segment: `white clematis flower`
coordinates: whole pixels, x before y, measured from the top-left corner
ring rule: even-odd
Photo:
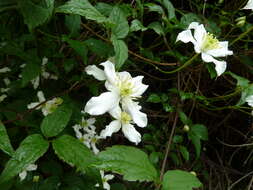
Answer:
[[[110,186],[108,182],[108,181],[113,179],[114,177],[114,175],[110,174],[104,175],[104,171],[102,170],[100,170],[100,174],[102,179],[103,184],[103,188],[107,190],[110,190]]]
[[[104,175],[104,171],[102,170],[100,170],[100,173],[103,185],[103,188],[107,190],[110,190],[110,186],[108,182],[108,181],[113,179],[114,177],[114,175],[110,174]],[[95,187],[99,187],[99,184],[96,184]]]
[[[36,110],[42,109],[42,112],[44,116],[46,116],[51,113],[55,111],[60,104],[62,104],[63,100],[60,98],[53,98],[53,99],[48,101],[36,108]],[[46,101],[46,100],[42,91],[38,91],[37,96],[39,100],[39,102],[33,102],[27,105],[28,110],[29,109],[32,109],[40,104],[45,101]]]
[[[94,154],[97,154],[99,151],[96,146],[97,141],[100,139],[101,139],[101,137],[97,135],[96,130],[95,132],[96,128],[94,125],[95,121],[96,121],[95,118],[91,118],[87,120],[86,121],[83,117],[82,120],[81,124],[75,125],[73,127],[74,130],[77,138],[86,146],[94,152]]]
[[[114,64],[109,61],[107,61],[100,64],[104,67],[104,71],[93,65],[86,67],[86,73],[93,76],[97,79],[101,81],[105,80],[105,86],[108,92],[103,93],[97,97],[92,97],[87,103],[85,107],[85,111],[91,115],[100,115],[113,109],[118,106],[120,102],[131,102],[134,106],[133,100],[140,98],[143,93],[144,93],[149,86],[142,83],[143,76],[132,77],[128,72],[116,72]],[[126,108],[129,105],[125,105]],[[123,100],[127,99],[127,101]]]
[[[249,9],[253,10],[253,0],[249,0],[246,5],[246,6],[241,9]]]
[[[20,173],[19,174],[20,179],[21,181],[25,179],[27,175],[28,170],[29,171],[33,171],[37,169],[37,165],[35,164],[31,164],[29,165],[28,166],[28,167]]]
[[[220,61],[214,58],[219,57],[224,57],[228,55],[232,55],[233,53],[232,51],[228,50],[228,41],[218,41],[214,35],[207,32],[204,27],[203,24],[200,24],[196,22],[192,22],[187,29],[179,33],[177,37],[176,41],[181,41],[185,43],[192,42],[196,53],[201,53],[202,60],[205,62],[213,62],[215,65],[215,69],[217,73],[218,77],[219,76],[226,70],[226,66],[227,66],[225,61]],[[191,29],[195,30],[193,35]]]
[[[113,121],[108,125],[107,125],[105,129],[101,131],[100,136],[103,138],[105,138],[112,135],[113,133],[118,132],[121,128],[125,137],[130,141],[136,144],[137,145],[141,140],[141,136],[139,132],[133,127],[134,122],[129,112],[127,111],[122,111],[120,107],[118,106],[109,112],[115,120]],[[136,123],[139,127],[143,127],[143,126]]]

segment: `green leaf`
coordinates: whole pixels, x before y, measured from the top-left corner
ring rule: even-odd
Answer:
[[[127,59],[128,57],[128,48],[124,41],[123,40],[119,40],[114,37],[113,35],[112,37],[112,42],[114,47],[115,55],[116,69],[118,69],[123,66],[123,65]]]
[[[110,4],[109,4],[102,2],[98,2],[95,7],[96,7],[96,9],[104,15],[107,16],[109,16],[113,8],[114,7]]]
[[[43,134],[47,137],[52,137],[57,135],[65,128],[68,123],[70,119],[72,114],[72,110],[69,104],[64,104],[60,106],[54,111],[54,112],[46,116],[43,120],[41,124],[41,129]]]
[[[161,101],[161,99],[159,95],[155,94],[150,94],[150,95],[147,100],[147,102],[156,103],[160,103]]]
[[[134,181],[138,180],[141,181],[152,181],[156,180],[157,176],[157,172],[153,165],[150,162],[146,153],[134,147],[125,146],[121,145],[117,145],[119,146],[114,146],[106,149],[106,150],[99,153],[98,157],[103,161],[96,166],[100,169],[112,171],[123,175],[125,180]]]
[[[170,20],[171,19],[175,17],[175,9],[172,3],[168,0],[163,0],[162,2],[163,4],[166,8],[168,12],[168,16]]]
[[[165,190],[191,190],[194,188],[198,188],[202,186],[201,182],[199,181],[197,177],[192,174],[191,173],[179,170],[169,170],[164,174],[162,185],[163,185],[162,189]]]
[[[146,3],[144,6],[148,7],[149,11],[152,12],[156,12],[160,14],[164,14],[164,11],[162,7],[156,4],[152,3]]]
[[[90,4],[88,0],[71,0],[59,7],[57,7],[55,11],[59,13],[75,14],[78,15],[83,16],[87,19],[97,21],[95,22],[102,23],[107,22],[107,18],[100,13],[95,7]]]
[[[147,30],[147,28],[143,26],[141,22],[138,20],[136,19],[131,22],[130,30],[131,32],[135,31],[139,31],[139,30],[143,31]]]
[[[21,143],[19,147],[14,153],[12,157],[7,163],[0,177],[0,183],[10,180],[10,179],[18,174],[22,171],[27,168],[28,165],[33,163],[39,158],[47,151],[49,144],[40,134],[34,134],[25,138]]]
[[[190,125],[192,122],[187,116],[184,112],[180,111],[179,113],[179,117],[182,123],[186,125]]]
[[[191,22],[197,22],[201,23],[201,18],[197,15],[193,13],[186,13],[188,14],[184,14],[181,18],[180,21],[180,25],[182,29],[186,29]]]
[[[88,167],[92,164],[97,161],[97,159],[93,153],[82,143],[77,139],[71,136],[67,135],[64,135],[54,140],[52,144],[55,151],[55,152],[59,158],[67,163],[72,166],[76,166],[78,170],[83,171],[87,170]]]
[[[70,32],[69,36],[71,37],[76,36],[78,36],[79,32],[81,28],[81,19],[80,15],[65,15],[65,24]]]
[[[86,46],[84,42],[83,42],[76,40],[69,39],[67,36],[63,36],[62,39],[64,41],[68,43],[70,47],[74,49],[76,53],[82,57],[85,63],[87,62],[87,55],[88,51]]]
[[[0,149],[2,150],[9,155],[10,155],[11,157],[14,152],[13,148],[11,144],[6,130],[4,125],[3,125],[1,121],[0,122]]]
[[[112,10],[110,16],[111,17],[109,17],[113,24],[112,27],[112,34],[118,39],[122,39],[126,37],[129,31],[129,27],[128,22],[123,11],[117,6],[114,6]]]
[[[85,41],[84,42],[86,46],[87,46],[89,50],[102,57],[106,57],[107,58],[111,56],[112,54],[113,56],[113,49],[112,45],[110,45],[100,40],[94,39],[95,38],[91,38]]]
[[[149,24],[148,27],[148,28],[152,29],[159,35],[165,35],[163,28],[159,22],[153,22]]]
[[[208,140],[208,131],[206,127],[207,126],[205,126],[201,124],[194,124],[192,127],[191,125],[190,132],[196,135],[199,139],[204,140]]]
[[[180,145],[179,148],[180,151],[183,157],[186,161],[189,161],[189,153],[186,147]]]
[[[237,86],[245,87],[249,87],[248,86],[250,82],[249,80],[243,77],[237,75],[231,72],[225,72],[230,75],[235,79],[237,80]]]
[[[192,142],[195,148],[196,152],[196,157],[199,158],[201,149],[201,142],[198,136],[197,136],[193,133],[189,132],[188,135],[188,137]]]
[[[33,62],[26,64],[22,71],[21,76],[22,74],[22,85],[23,87],[29,82],[33,79],[35,79],[38,75],[39,77],[39,75],[41,71],[41,67],[37,64]]]
[[[54,7],[54,0],[44,0],[39,4],[35,4],[30,0],[20,0],[16,2],[18,2],[18,5],[24,18],[24,22],[28,25],[29,29],[30,30],[44,23],[48,20],[49,20],[52,14]]]

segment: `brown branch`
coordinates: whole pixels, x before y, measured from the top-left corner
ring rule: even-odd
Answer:
[[[147,62],[151,64],[159,65],[168,66],[174,66],[178,64],[176,63],[163,63],[152,60],[149,59],[141,56],[142,55],[137,54],[130,50],[128,50],[128,52],[129,54],[134,56],[143,61]],[[111,43],[110,40],[109,40],[98,34],[94,31],[87,25],[82,23],[81,25],[88,30],[93,34],[99,38],[107,42]]]

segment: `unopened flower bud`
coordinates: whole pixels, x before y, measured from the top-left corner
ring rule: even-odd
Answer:
[[[195,171],[191,171],[190,173],[195,176],[197,176],[196,172]]]
[[[40,177],[38,176],[34,176],[33,178],[33,182],[38,182]]]
[[[184,125],[183,130],[183,131],[188,132],[190,129],[191,128],[187,125]]]
[[[240,27],[244,26],[244,25],[246,22],[246,16],[241,16],[243,17],[239,17],[235,20],[236,22],[236,26]]]

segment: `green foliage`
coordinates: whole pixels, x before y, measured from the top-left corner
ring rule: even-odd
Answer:
[[[12,157],[7,163],[0,177],[0,183],[2,183],[9,180],[13,177],[15,176],[25,169],[28,165],[33,163],[35,162],[47,151],[49,144],[46,140],[44,140],[42,136],[38,134],[34,134],[25,138],[21,143],[17,150],[13,153]]]
[[[78,15],[83,16],[87,19],[93,20],[99,23],[102,23],[107,21],[107,18],[100,13],[97,9],[90,4],[88,0],[70,0],[65,4],[58,7],[57,7],[55,11],[59,13],[75,14]]]
[[[43,120],[41,124],[41,130],[43,134],[47,137],[52,137],[58,135],[67,125],[71,117],[72,113],[72,109],[70,105],[68,104],[64,104],[60,106],[54,111],[54,112],[46,116]]]
[[[201,183],[198,179],[197,177],[196,177],[192,174],[191,173],[179,170],[168,170],[165,174],[163,178],[163,190],[192,190],[193,188],[197,188],[201,187],[202,184]]]
[[[76,166],[78,170],[82,171],[83,172],[87,171],[88,167],[89,167],[97,161],[97,159],[87,147],[79,141],[73,137],[68,135],[63,135],[53,141],[52,145],[55,152],[60,159],[67,163],[71,166]]]
[[[66,190],[98,190],[109,184],[112,190],[155,190],[228,189],[249,189],[250,178],[234,182],[238,177],[237,173],[247,174],[252,166],[252,130],[252,100],[253,92],[252,73],[252,34],[253,28],[251,10],[243,10],[244,1],[218,1],[214,2],[195,0],[187,1],[165,0],[146,1],[142,0],[120,1],[60,0],[1,0],[0,5],[0,154],[1,189],[22,190],[26,189],[51,190],[59,189]],[[100,136],[101,131],[112,121],[111,110],[102,115],[90,115],[83,111],[86,104],[92,96],[97,96],[106,91],[120,94],[120,104],[122,111],[129,112],[133,120],[129,122],[138,132],[128,131],[122,119],[119,131],[106,138]],[[108,60],[115,62],[117,77],[127,70],[134,79],[131,83],[126,77],[122,82],[114,81],[119,91],[111,88],[108,80],[104,82],[102,71],[96,69],[102,79],[98,80],[88,74],[86,67],[93,65],[103,69],[99,64]],[[177,42],[178,34],[187,29],[193,21],[202,24],[210,36],[200,36],[203,43],[196,48],[196,43]],[[43,111],[48,108],[51,113],[44,117],[41,106],[30,109],[31,103],[36,106],[34,95],[41,91],[48,97],[63,98],[63,103],[57,107],[52,98],[44,100]],[[216,62],[217,66],[211,61],[204,60],[202,55],[198,55],[198,47],[205,55],[211,52],[203,47],[216,48],[211,56],[218,61],[226,61],[226,72],[217,77],[216,68],[225,62]],[[143,94],[129,97],[122,97],[122,88],[129,88],[132,94],[141,89],[133,83],[138,80],[143,80],[143,84],[148,85],[148,89]],[[26,178],[22,181],[16,176],[34,162],[39,167],[34,172],[27,172]],[[228,49],[233,51],[233,55],[227,56],[218,53],[223,53],[216,41],[227,41]],[[146,127],[138,127],[137,116],[143,119],[147,114],[148,122]],[[142,141],[136,146],[127,140],[134,134]],[[129,109],[126,99],[134,101],[135,109]],[[194,171],[200,176],[201,182],[192,174],[185,171]],[[199,33],[191,29],[194,39],[184,41],[196,40]],[[97,119],[92,125],[85,120],[93,117]],[[215,168],[223,168],[225,163],[226,170],[235,172],[221,172]],[[243,145],[237,150],[225,145]],[[34,81],[39,79],[39,85],[35,86]],[[53,148],[48,148],[51,142]]]
[[[14,152],[13,148],[10,142],[10,140],[8,136],[7,132],[4,125],[3,125],[0,120],[0,149],[9,155],[10,155],[11,157]]]
[[[134,181],[155,181],[157,177],[157,172],[156,170],[150,162],[146,154],[142,151],[136,148],[127,146],[119,145],[118,146],[114,146],[106,149],[106,150],[101,152],[98,156],[101,160],[102,162],[98,164],[97,165],[98,168],[103,170],[112,171],[117,173],[122,174],[125,180]]]
[[[19,8],[24,18],[25,25],[26,23],[31,31],[33,29],[36,27],[43,24],[47,21],[49,20],[52,15],[54,7],[54,0],[44,0],[39,3],[41,4],[36,4],[31,0],[19,0],[18,3]]]
[[[113,24],[111,30],[112,28],[112,33],[116,39],[122,39],[126,37],[129,31],[129,27],[128,22],[123,11],[117,6],[113,7],[112,11],[111,11],[109,19],[111,20]]]
[[[112,36],[112,42],[114,47],[115,55],[116,67],[118,69],[122,66],[128,57],[128,48],[124,41],[123,40],[119,40],[114,36]]]

